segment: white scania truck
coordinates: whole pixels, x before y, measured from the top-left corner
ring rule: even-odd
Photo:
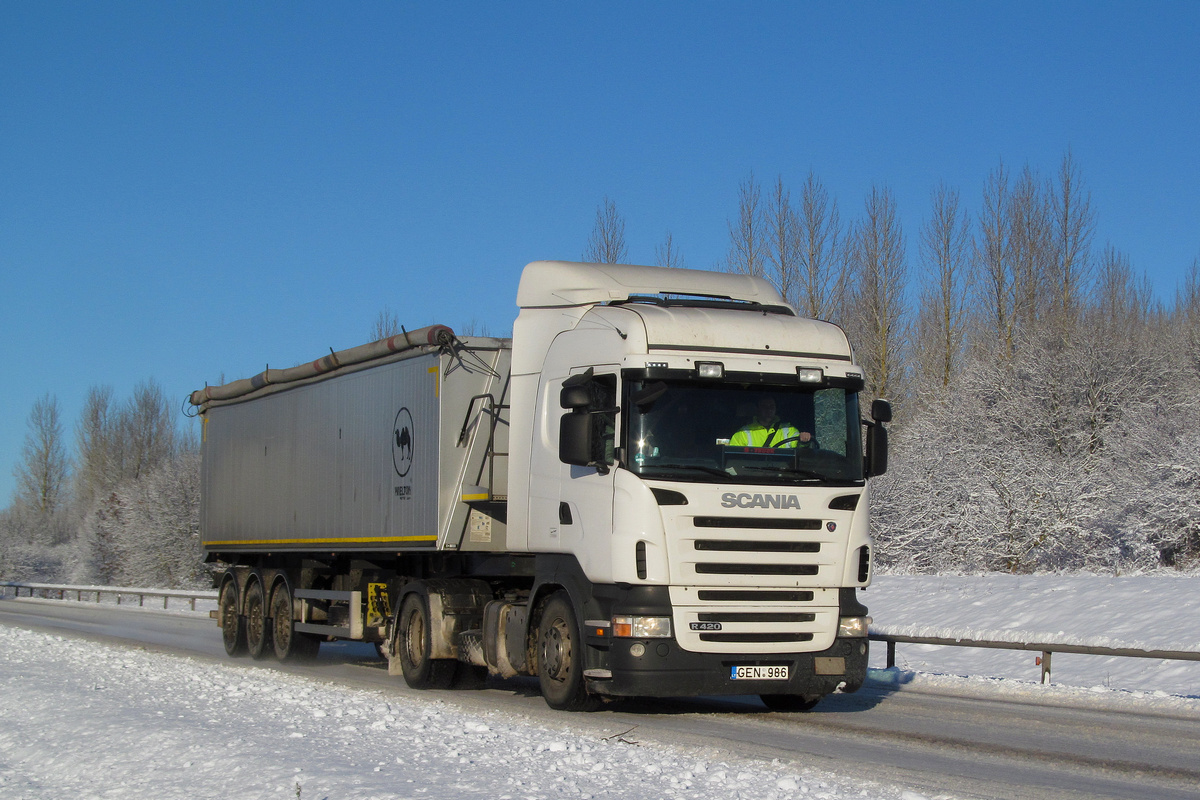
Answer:
[[[887,401],[874,401],[869,420],[859,414],[863,374],[840,327],[798,316],[765,280],[743,275],[628,265],[534,262],[521,274],[513,338],[457,337],[443,325],[407,332],[296,367],[194,392],[190,399],[203,420],[202,538],[208,560],[220,563],[218,621],[228,653],[285,659],[312,655],[323,640],[374,641],[410,686],[429,689],[496,676],[536,675],[551,707],[582,711],[605,697],[756,694],[773,709],[806,709],[834,690],[855,691],[866,676],[868,618],[855,593],[872,579],[867,479],[886,470]],[[777,416],[756,422],[795,436],[739,437],[769,399]]]

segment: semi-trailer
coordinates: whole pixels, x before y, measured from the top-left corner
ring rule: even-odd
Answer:
[[[869,478],[886,471],[889,403],[875,399],[868,418],[859,411],[865,377],[841,328],[799,316],[766,280],[746,275],[643,266],[541,261],[524,267],[511,339],[457,335],[441,324],[400,334],[287,369],[193,392],[190,399],[202,421],[201,534],[206,560],[217,565],[218,621],[227,653],[286,659],[311,657],[323,641],[346,639],[377,643],[390,669],[416,688],[445,688],[487,677],[537,676],[548,705],[569,711],[593,708],[605,697],[756,694],[773,710],[805,710],[833,691],[855,691],[866,677],[868,616],[855,591],[870,584]]]

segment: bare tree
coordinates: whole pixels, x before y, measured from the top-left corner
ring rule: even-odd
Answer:
[[[160,385],[152,379],[136,386],[133,395],[118,414],[112,451],[115,474],[123,480],[137,480],[144,474],[176,453],[175,431],[172,421],[171,408]]]
[[[95,500],[113,486],[115,478],[112,450],[114,431],[113,389],[108,386],[93,386],[88,391],[76,431],[76,467],[74,471],[75,497],[81,510],[86,512]]]
[[[625,241],[625,222],[618,212],[613,201],[605,197],[603,203],[597,207],[595,223],[582,257],[584,261],[596,263],[624,263],[627,259],[627,249]]]
[[[761,277],[765,276],[767,261],[763,212],[761,205],[761,190],[752,173],[747,179],[739,184],[739,206],[737,220],[728,222],[730,237],[730,248],[726,263],[726,271],[742,273]]]
[[[1014,309],[1015,301],[1011,262],[1012,223],[1009,213],[1008,173],[1002,162],[988,177],[985,183],[980,221],[980,237],[977,243],[977,258],[982,267],[983,290],[987,299],[989,326],[997,341],[1003,357],[1011,357],[1014,346]]]
[[[1037,173],[1027,164],[1010,193],[1008,213],[1011,221],[1010,242],[1014,306],[1014,320],[1024,334],[1033,335],[1038,332],[1048,306],[1046,294],[1053,255],[1051,240],[1050,210],[1045,189]]]
[[[1078,319],[1086,286],[1090,277],[1089,249],[1095,226],[1095,217],[1091,207],[1090,192],[1085,189],[1072,153],[1068,150],[1061,163],[1051,202],[1051,241],[1055,256],[1050,263],[1050,282],[1053,288],[1051,299],[1051,312],[1061,336],[1068,336]]]
[[[969,319],[971,278],[971,233],[967,215],[962,211],[958,192],[940,183],[932,192],[932,215],[922,228],[920,238],[920,251],[925,270],[925,277],[918,320],[918,348],[922,370],[935,383],[948,388],[952,378],[960,370]]]
[[[685,264],[684,259],[678,247],[674,246],[672,233],[669,230],[666,234],[664,242],[660,245],[656,246],[655,251],[656,264],[659,266],[675,268],[685,268]]]
[[[28,430],[22,450],[21,460],[13,474],[17,480],[16,501],[40,517],[49,518],[64,508],[67,497],[69,462],[63,439],[64,435],[58,403],[53,395],[47,394],[36,400],[27,420]]]
[[[846,284],[845,260],[841,258],[841,226],[836,200],[831,199],[828,191],[814,173],[810,170],[802,192],[798,223],[800,240],[797,253],[799,280],[797,299],[800,311],[809,317],[839,321],[842,315],[842,307]]]
[[[868,375],[868,392],[877,396],[902,399],[907,340],[905,299],[907,272],[905,239],[899,222],[894,196],[888,188],[872,187],[866,200],[864,217],[853,232],[852,255],[855,291],[852,329],[856,336],[860,360]]]
[[[765,226],[766,256],[771,268],[771,278],[783,297],[790,303],[796,304],[799,285],[799,220],[791,204],[790,193],[785,187],[780,176],[769,195]]]
[[[1183,345],[1183,361],[1191,366],[1193,376],[1200,377],[1200,255],[1193,260],[1181,286],[1177,289],[1174,310],[1172,314],[1172,327],[1180,332],[1179,338]]]
[[[372,341],[377,341],[391,337],[401,332],[401,326],[397,317],[390,308],[386,307],[379,312],[371,329],[370,335]]]

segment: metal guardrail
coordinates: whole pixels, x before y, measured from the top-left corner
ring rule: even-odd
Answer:
[[[1077,645],[1051,642],[1020,642],[925,636],[916,636],[870,632],[868,638],[872,641],[884,642],[887,646],[886,663],[888,668],[896,667],[896,645],[900,643],[1029,651],[1041,653],[1037,662],[1041,669],[1041,680],[1043,684],[1050,680],[1052,655],[1056,653],[1065,653],[1115,657],[1131,657],[1167,660],[1200,661],[1200,651],[1147,650],[1143,649]],[[83,602],[85,595],[98,604],[103,595],[114,595],[119,606],[123,597],[137,598],[139,606],[144,606],[146,597],[161,598],[165,610],[170,599],[187,600],[191,610],[195,611],[197,599],[216,601],[218,594],[214,591],[196,591],[100,586],[64,585],[21,582],[0,582],[0,598],[11,588],[15,597],[20,597],[22,591],[27,591],[30,597],[40,596],[51,599],[67,599],[69,594],[74,594],[76,601]]]
[[[1016,650],[1039,652],[1040,656],[1036,662],[1041,668],[1041,683],[1045,684],[1050,680],[1052,654],[1057,653],[1067,653],[1103,656],[1130,657],[1170,660],[1200,661],[1200,651],[1147,650],[1143,649],[1077,645],[1063,643],[1000,641],[900,635],[871,632],[867,637],[873,641],[881,641],[887,644],[887,668],[895,668],[896,643],[907,643],[945,646]]]
[[[171,599],[187,600],[191,610],[195,611],[197,600],[217,600],[217,591],[198,591],[80,585],[67,585],[19,582],[0,582],[0,598],[4,595],[7,589],[13,589],[13,597],[20,597],[22,591],[27,591],[29,597],[40,596],[44,598],[66,600],[70,594],[74,594],[76,601],[83,602],[86,595],[91,602],[100,603],[103,595],[115,596],[117,605],[122,605],[122,598],[136,598],[140,607],[145,605],[146,598],[161,598],[164,610],[168,608],[168,604]]]

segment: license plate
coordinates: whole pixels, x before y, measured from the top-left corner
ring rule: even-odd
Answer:
[[[789,665],[781,666],[731,666],[731,680],[789,680]]]

